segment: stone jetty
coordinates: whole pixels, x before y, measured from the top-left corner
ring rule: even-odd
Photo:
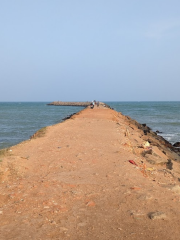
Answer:
[[[67,102],[59,101],[56,101],[52,102],[46,105],[61,106],[80,106],[85,107],[89,106],[91,102],[86,101],[88,102]]]
[[[34,239],[53,240],[57,239],[68,240],[108,240],[112,239],[145,240],[179,240],[180,230],[180,156],[173,146],[155,133],[145,124],[141,124],[130,118],[103,105],[99,105],[91,109],[89,106],[61,123],[41,129],[30,139],[10,148],[0,151],[0,240],[15,240]]]

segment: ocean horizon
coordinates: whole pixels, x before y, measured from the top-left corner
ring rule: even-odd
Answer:
[[[50,106],[46,105],[50,102],[0,102],[0,149],[10,147],[30,138],[35,132],[41,128],[58,123],[63,121],[63,119],[70,115],[78,112],[85,107],[63,106]],[[157,131],[162,132],[158,135],[160,135],[173,144],[174,143],[180,141],[180,101],[121,101],[117,102],[113,101],[103,101],[115,110],[122,113],[122,114],[130,117],[143,124],[144,123],[148,125],[153,131]]]

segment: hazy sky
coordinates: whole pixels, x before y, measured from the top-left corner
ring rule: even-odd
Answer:
[[[59,0],[0,0],[0,101],[83,101],[96,99],[102,101],[159,101],[180,100],[180,0],[174,0]]]

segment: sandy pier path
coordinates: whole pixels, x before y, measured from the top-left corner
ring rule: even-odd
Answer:
[[[173,240],[180,239],[180,194],[171,190],[170,186],[178,186],[178,180],[163,171],[164,167],[152,166],[136,151],[143,141],[141,132],[130,127],[125,116],[110,109],[101,107],[92,109],[87,108],[62,123],[47,127],[44,131],[44,136],[25,141],[11,148],[0,157],[1,162],[0,171],[0,240],[23,240],[27,239],[42,240],[58,239],[83,240],[95,240],[136,239],[140,240],[159,239]],[[151,170],[147,171],[143,170],[144,163]],[[138,166],[131,164],[128,160],[133,160]]]

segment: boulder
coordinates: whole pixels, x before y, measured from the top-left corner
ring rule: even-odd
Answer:
[[[164,212],[156,211],[158,212],[153,212],[148,214],[150,219],[155,220],[163,220],[167,218],[167,216]]]
[[[149,155],[148,153],[144,155],[146,156],[145,157],[148,162],[152,164],[159,165],[166,165],[168,163],[168,159],[166,155],[157,147],[155,146],[153,146],[152,151]]]
[[[156,129],[156,133],[163,133],[161,131],[157,130]]]
[[[172,145],[175,147],[180,147],[180,142],[177,142]]]

